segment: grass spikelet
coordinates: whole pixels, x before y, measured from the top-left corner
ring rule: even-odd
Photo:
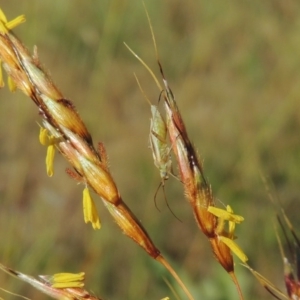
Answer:
[[[84,183],[92,189],[102,199],[112,216],[123,232],[147,252],[149,256],[163,264],[174,277],[186,293],[189,300],[193,298],[175,272],[163,257],[138,219],[123,201],[108,167],[106,154],[103,144],[100,148],[99,153],[94,147],[91,135],[90,134],[71,101],[65,98],[52,81],[46,72],[42,69],[37,56],[37,52],[36,47],[32,56],[18,38],[10,31],[5,18],[0,18],[0,58],[3,64],[5,70],[15,83],[16,87],[22,91],[34,101],[38,108],[39,112],[43,119],[43,125],[47,130],[48,134],[51,138],[51,147],[47,156],[47,171],[49,175],[53,175],[53,155],[55,147],[59,151],[74,168],[74,172],[78,174],[77,180]],[[100,226],[93,213],[96,210],[91,210],[85,214],[86,218],[92,217],[92,223],[94,228]],[[103,158],[100,156],[105,153]]]
[[[230,216],[234,219],[234,215],[229,211],[218,209],[214,211],[215,207],[214,199],[211,188],[204,175],[203,166],[195,149],[189,138],[184,122],[178,107],[173,93],[165,77],[162,66],[160,62],[155,38],[149,15],[144,4],[154,46],[157,61],[162,78],[164,89],[164,100],[166,115],[166,123],[171,145],[179,168],[180,178],[183,184],[185,194],[188,199],[193,211],[197,224],[209,240],[214,254],[217,260],[231,276],[237,289],[240,299],[244,299],[237,279],[234,273],[234,264],[231,252],[235,252],[244,261],[248,260],[246,256],[233,240],[234,236],[234,226],[232,226],[232,220],[227,218]],[[145,67],[151,75],[160,91],[162,91],[162,88],[154,73],[150,68],[126,43],[125,45],[129,50]],[[232,232],[229,233],[224,230],[225,215]],[[234,223],[240,223],[240,219]]]

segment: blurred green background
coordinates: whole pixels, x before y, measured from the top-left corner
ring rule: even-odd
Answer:
[[[156,36],[161,59],[167,78],[176,97],[191,138],[204,161],[205,174],[212,186],[216,199],[233,207],[236,213],[245,216],[245,222],[237,228],[238,242],[250,258],[249,263],[279,287],[283,288],[283,269],[273,226],[275,210],[269,200],[259,172],[271,179],[276,187],[274,193],[280,198],[287,213],[298,229],[300,171],[300,70],[300,4],[297,0],[233,1],[211,0],[192,1],[166,0],[146,0]],[[148,73],[123,45],[124,40],[157,72],[157,67],[150,33],[142,2],[135,0],[42,0],[18,1],[20,0],[1,1],[1,6],[9,20],[20,14],[26,14],[27,22],[14,31],[31,50],[37,44],[41,62],[65,96],[73,101],[96,142],[103,141],[109,155],[111,170],[123,198],[139,218],[159,248],[178,272],[196,299],[239,299],[230,278],[214,259],[207,240],[197,228],[189,205],[184,198],[180,183],[171,178],[166,184],[167,198],[172,209],[182,222],[175,219],[167,208],[161,190],[157,199],[161,212],[156,210],[153,197],[160,180],[158,172],[154,167],[148,143],[150,110],[137,86],[133,73],[137,73],[144,90],[154,104],[158,99],[158,90]],[[165,296],[173,296],[163,280],[165,276],[176,288],[177,286],[165,271],[136,245],[122,234],[100,201],[95,197],[103,225],[101,231],[93,231],[91,225],[84,225],[82,213],[82,186],[78,185],[65,174],[66,162],[58,154],[55,160],[55,175],[51,178],[47,177],[44,164],[46,150],[38,141],[40,116],[32,101],[19,92],[11,95],[6,87],[0,91],[0,262],[24,273],[34,275],[86,271],[86,289],[106,299],[160,299]],[[237,262],[236,272],[246,299],[272,299],[245,268]],[[29,286],[0,272],[0,287],[34,299],[49,299]],[[7,299],[17,298],[0,291],[0,297]]]

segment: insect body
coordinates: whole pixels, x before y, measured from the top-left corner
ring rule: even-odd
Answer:
[[[162,187],[166,203],[172,214],[179,220],[175,215],[168,204],[165,193],[164,185],[165,181],[169,178],[169,174],[170,174],[177,178],[172,171],[172,162],[170,153],[171,147],[169,147],[167,140],[167,126],[159,111],[157,106],[151,104],[151,109],[150,132],[149,139],[150,147],[152,151],[153,158],[155,166],[157,167],[160,173],[161,181],[156,191],[154,198],[156,207],[157,207],[156,202],[156,196],[158,191],[160,187]]]
[[[149,141],[153,156],[154,164],[159,170],[162,181],[163,182],[169,178],[168,174],[170,174],[172,170],[172,164],[169,147],[167,143],[167,128],[165,122],[162,117],[159,111],[157,106],[151,105],[151,111],[150,132]]]
[[[158,109],[158,106],[152,104],[146,95],[140,84],[139,79],[135,76],[140,89],[146,100],[150,106],[151,110],[150,129],[149,142],[152,153],[155,166],[159,169],[160,175],[162,181],[159,187],[164,185],[164,181],[169,178],[169,174],[173,175],[172,170],[172,164],[170,152],[170,148],[167,141],[167,132],[168,134],[167,126]]]

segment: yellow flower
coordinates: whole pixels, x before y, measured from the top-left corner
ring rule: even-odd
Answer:
[[[83,280],[84,280],[85,273],[83,272],[75,274],[73,273],[58,273],[53,275],[50,281],[51,281],[51,286],[54,288],[74,288],[79,287],[79,288],[84,286]]]
[[[230,250],[244,263],[246,263],[248,259],[248,258],[241,248],[239,247],[237,243],[236,243],[230,238],[223,236],[219,236],[219,241],[220,241],[227,245]]]
[[[84,219],[85,223],[91,222],[94,229],[100,229],[101,227],[101,225],[97,210],[94,202],[89,192],[89,189],[86,187],[83,191],[83,207]]]

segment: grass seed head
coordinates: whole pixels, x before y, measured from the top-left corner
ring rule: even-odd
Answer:
[[[106,206],[116,222],[125,234],[135,241],[138,244],[152,257],[155,258],[161,253],[156,247],[146,232],[143,227],[137,219],[129,209],[124,202],[120,202],[117,206],[109,202],[104,201],[105,206]]]
[[[120,196],[115,183],[108,169],[105,150],[103,146],[99,147],[100,153],[95,150],[92,143],[92,139],[90,135],[71,101],[65,99],[61,93],[53,83],[49,76],[45,73],[41,67],[38,59],[36,49],[33,56],[29,52],[13,33],[9,33],[10,25],[6,25],[6,19],[0,15],[0,58],[4,63],[4,68],[16,84],[17,88],[21,89],[25,94],[32,98],[35,103],[38,107],[43,120],[43,124],[47,131],[40,133],[40,141],[48,147],[47,164],[47,171],[49,175],[53,175],[53,157],[54,149],[57,148],[70,163],[74,167],[79,178],[82,177],[82,182],[90,186],[105,202],[109,203],[109,209],[122,231],[132,238],[141,246],[153,257],[157,256],[159,252],[153,244],[148,235],[137,219],[123,202]],[[99,227],[100,223],[96,217],[95,211],[92,200],[85,193],[84,202],[86,206],[85,220],[90,220],[95,228]],[[101,160],[101,155],[105,156]]]

